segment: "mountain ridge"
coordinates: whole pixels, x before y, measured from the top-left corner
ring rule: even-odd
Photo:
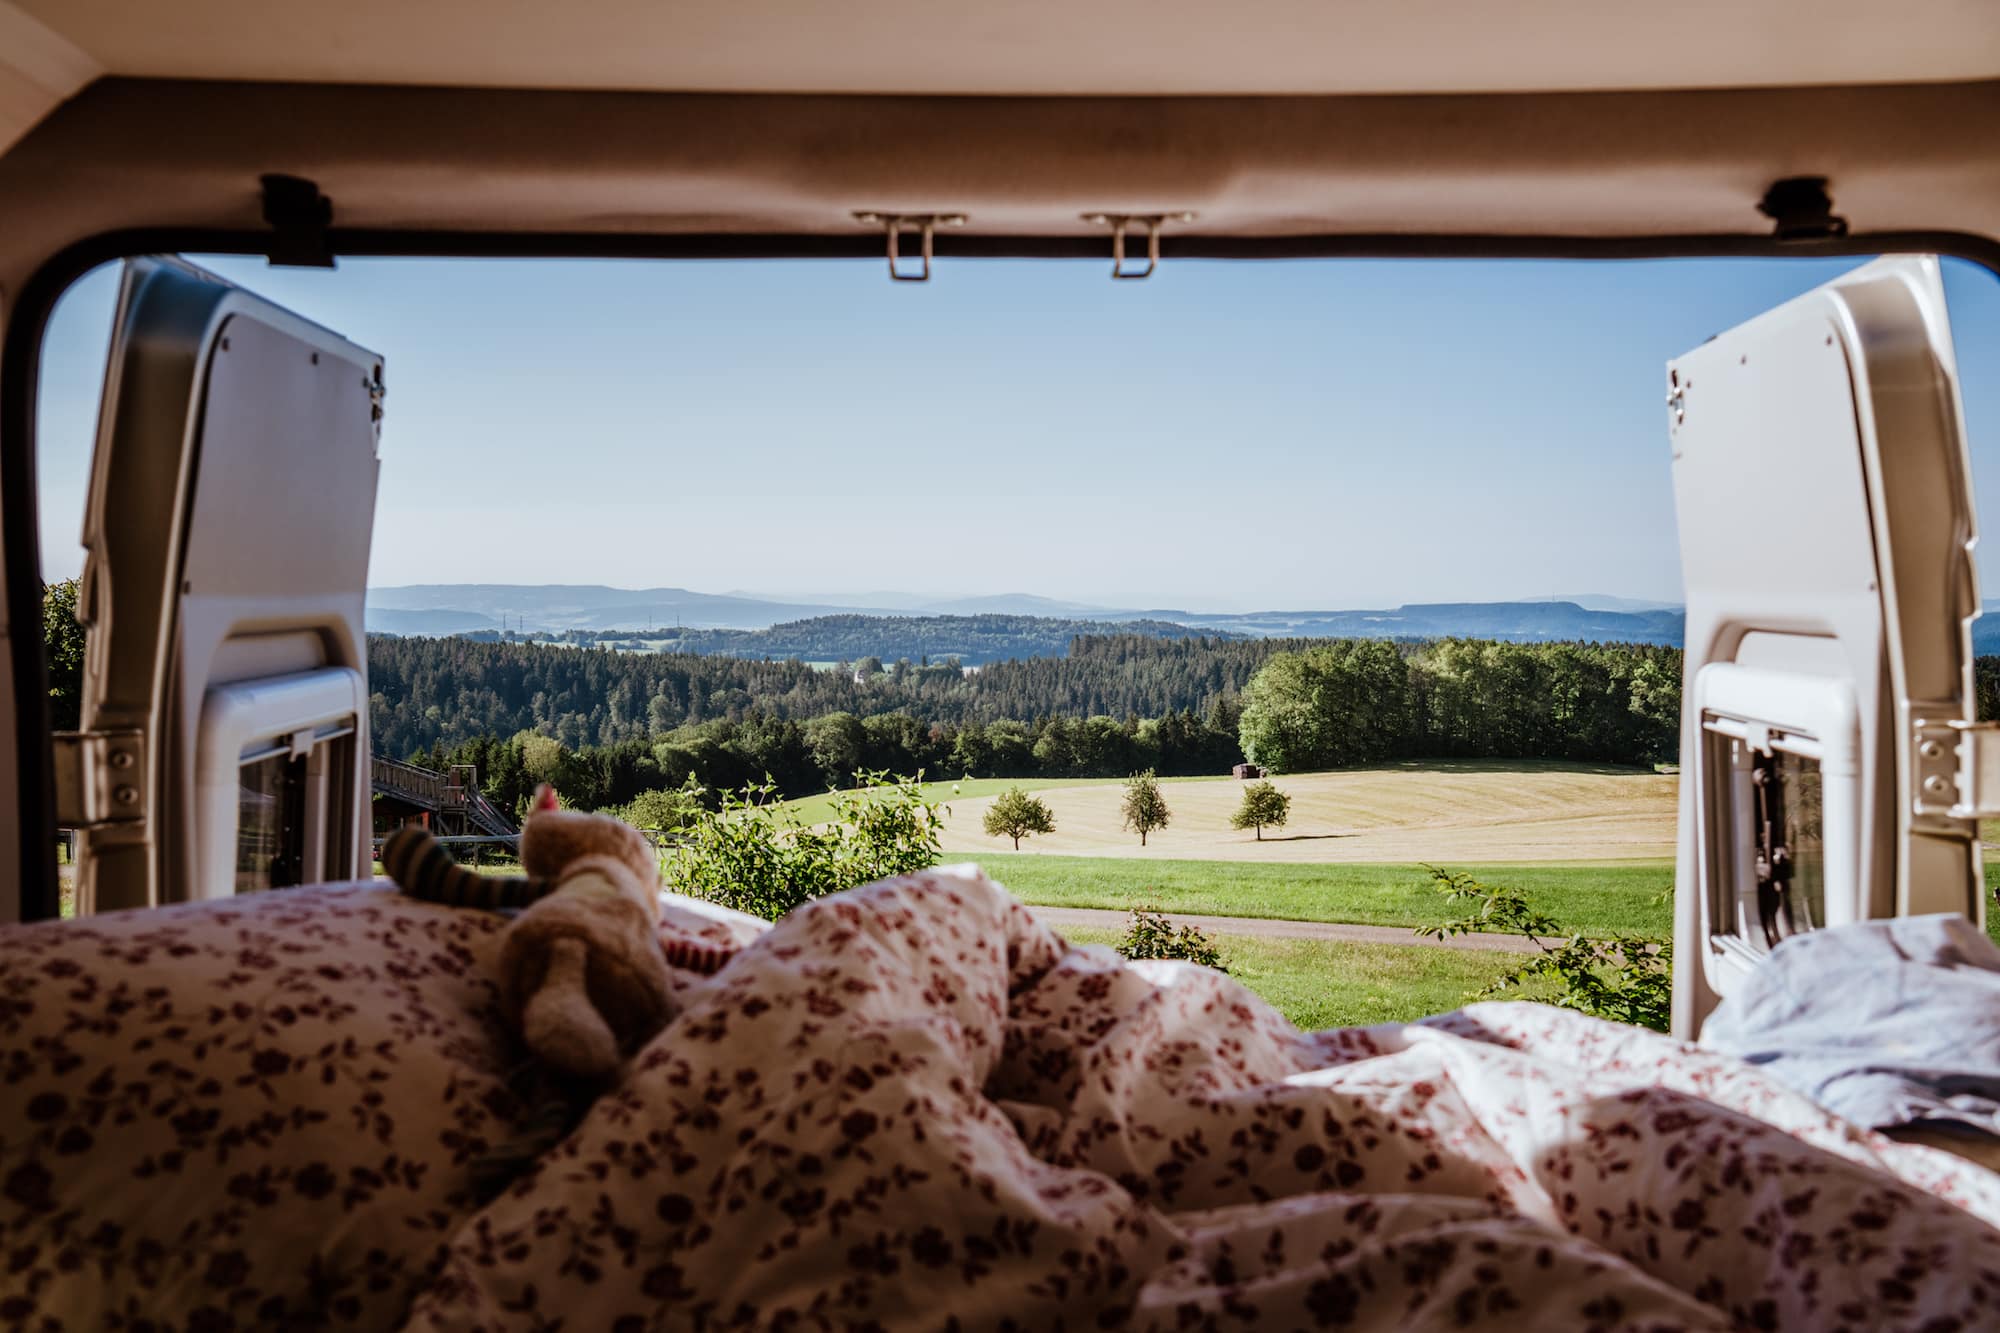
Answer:
[[[438,636],[495,631],[666,639],[697,631],[761,632],[847,617],[933,621],[941,629],[998,617],[1039,622],[1044,633],[1117,632],[1120,625],[1149,621],[1150,633],[1165,625],[1251,637],[1495,638],[1521,642],[1587,640],[1679,645],[1684,621],[1679,609],[1628,611],[1591,609],[1574,600],[1491,602],[1416,602],[1395,607],[1202,613],[1181,610],[1102,608],[1019,593],[941,601],[910,609],[772,601],[734,594],[704,594],[681,588],[616,589],[605,585],[430,584],[370,589],[368,612],[369,631],[414,636]]]

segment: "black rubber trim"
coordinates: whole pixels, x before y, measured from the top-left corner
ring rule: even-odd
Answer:
[[[54,306],[73,281],[98,264],[153,253],[263,255],[283,249],[275,232],[233,229],[158,228],[114,231],[82,240],[51,255],[23,286],[10,312],[0,362],[0,558],[4,561],[11,661],[15,683],[21,907],[23,920],[47,919],[58,913],[53,774],[42,627],[37,484],[33,427],[43,333]],[[2000,240],[1971,233],[1917,230],[1864,233],[1797,241],[1756,234],[1595,237],[1340,233],[1290,237],[1162,236],[1162,262],[1178,259],[1255,260],[1338,258],[1622,260],[1682,258],[1858,257],[1897,253],[1933,253],[1969,260],[2000,276]],[[881,233],[857,227],[854,236],[708,233],[674,235],[335,229],[325,232],[331,253],[345,257],[727,259],[886,259]],[[938,233],[933,244],[937,260],[991,258],[1110,259],[1109,236],[1015,237]]]

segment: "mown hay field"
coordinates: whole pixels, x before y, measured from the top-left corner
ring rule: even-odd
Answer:
[[[1289,822],[1283,829],[1266,829],[1263,840],[1229,826],[1245,784],[1230,778],[1175,781],[1163,787],[1172,823],[1149,836],[1145,847],[1122,827],[1123,786],[1117,782],[1013,783],[985,780],[953,797],[944,783],[936,790],[951,808],[942,839],[947,856],[1013,850],[1009,841],[986,836],[980,824],[998,789],[1017,784],[1043,798],[1055,816],[1056,832],[1023,840],[1024,854],[1306,863],[1663,861],[1674,855],[1678,776],[1637,769],[1546,763],[1432,762],[1272,778],[1292,799]]]

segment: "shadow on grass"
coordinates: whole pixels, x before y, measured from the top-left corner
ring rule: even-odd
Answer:
[[[1299,833],[1301,834],[1269,835],[1252,840],[1267,843],[1337,839],[1351,837],[1357,835],[1345,833],[1327,833],[1311,834]]]

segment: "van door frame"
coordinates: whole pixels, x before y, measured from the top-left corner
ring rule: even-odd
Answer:
[[[0,921],[53,919],[59,912],[54,786],[41,607],[42,595],[35,420],[44,334],[56,304],[73,283],[97,265],[148,254],[227,254],[285,262],[288,238],[272,230],[160,227],[116,230],[82,238],[44,258],[10,303],[0,294],[0,571],[4,575],[5,658],[0,663],[0,864],[17,867],[12,877],[0,872]],[[2000,238],[1955,231],[1898,230],[1783,240],[1769,233],[1614,237],[1375,233],[1263,238],[1171,235],[1162,238],[1162,263],[1185,259],[1491,259],[1602,261],[1713,258],[1863,258],[1892,254],[1934,254],[1975,263],[2000,283]],[[876,235],[510,233],[330,227],[323,236],[331,258],[540,259],[852,259],[882,262],[882,240]],[[935,262],[985,258],[1108,259],[1108,242],[1098,237],[947,234],[937,237]]]

